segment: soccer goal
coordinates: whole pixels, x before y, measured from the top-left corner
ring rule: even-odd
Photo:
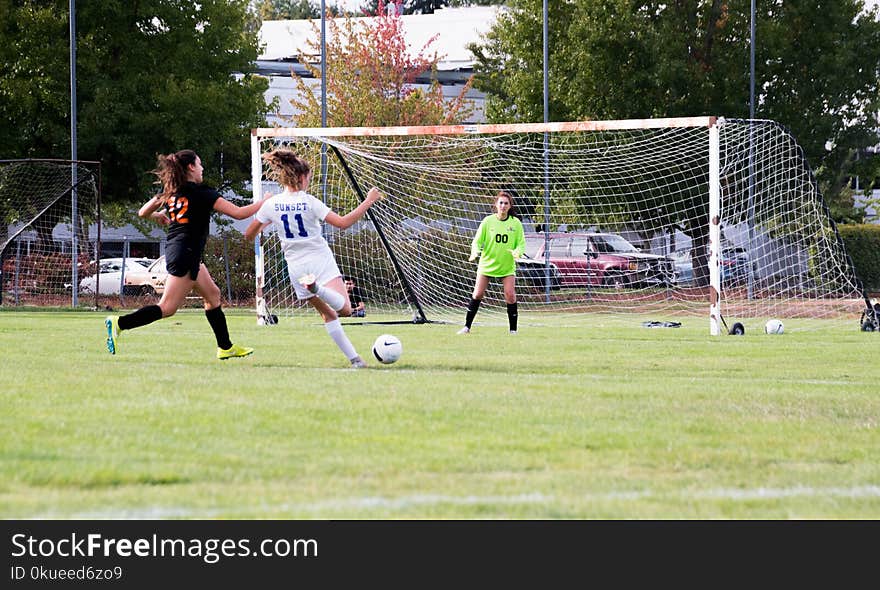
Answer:
[[[0,306],[75,306],[79,304],[79,286],[81,277],[94,272],[92,260],[97,259],[100,240],[100,165],[96,162],[28,159],[24,160],[0,160],[0,299]],[[97,294],[89,293],[85,302],[97,307]]]
[[[251,133],[254,197],[280,189],[268,181],[260,154],[279,147],[290,148],[310,161],[315,171],[311,191],[341,215],[353,208],[373,185],[388,196],[373,206],[363,221],[344,232],[326,225],[326,236],[344,273],[354,279],[368,307],[366,316],[404,322],[461,322],[474,283],[476,264],[468,262],[469,244],[481,219],[492,212],[493,197],[500,189],[513,190],[515,208],[526,229],[527,256],[518,263],[517,287],[520,310],[605,314],[629,317],[637,313],[663,319],[686,316],[706,317],[712,334],[720,333],[735,320],[767,318],[858,318],[868,301],[801,149],[786,128],[772,121],[698,117],[533,124],[366,128],[262,128]],[[297,306],[276,237],[267,233],[256,243],[258,316],[289,315]],[[505,308],[500,283],[492,282],[479,314],[504,322]]]

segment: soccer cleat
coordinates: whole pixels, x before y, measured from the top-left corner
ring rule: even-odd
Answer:
[[[316,283],[316,278],[314,274],[309,273],[300,277],[297,281],[310,292],[317,295],[318,287]]]
[[[458,331],[457,334],[466,334],[470,333],[470,328],[466,326],[465,326]]]
[[[510,329],[509,334],[514,335],[518,334],[516,330],[511,330]]]
[[[115,355],[117,348],[117,341],[119,337],[118,316],[107,316],[105,320],[105,325],[107,332],[107,338],[106,343],[108,351],[111,355]]]
[[[351,367],[355,369],[367,368],[368,366],[359,355],[351,360]]]
[[[217,358],[220,360],[226,360],[235,357],[244,357],[253,353],[255,349],[234,344],[228,349],[222,349],[218,347],[217,354]]]

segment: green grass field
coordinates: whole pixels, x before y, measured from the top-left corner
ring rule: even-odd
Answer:
[[[521,318],[521,333],[512,337],[502,325],[479,325],[471,335],[456,336],[457,325],[348,325],[347,333],[365,358],[376,335],[389,332],[401,337],[405,355],[394,365],[351,371],[313,313],[304,313],[275,327],[257,327],[252,314],[228,312],[232,340],[258,349],[250,358],[218,362],[211,332],[202,312],[190,311],[123,335],[117,357],[106,354],[101,314],[86,312],[4,312],[0,312],[0,393],[0,518],[360,519],[880,519],[880,338],[849,324],[830,330],[791,329],[781,336],[767,336],[751,325],[745,337],[709,337],[707,319],[686,319],[680,329],[644,329],[640,317],[612,323],[601,317],[532,315]]]

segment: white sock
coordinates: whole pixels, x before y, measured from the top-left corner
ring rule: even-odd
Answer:
[[[337,311],[341,310],[345,304],[345,299],[343,295],[328,287],[324,286],[319,286],[317,290],[317,296],[327,303],[330,307]]]
[[[351,360],[358,356],[357,352],[349,339],[345,333],[342,325],[338,319],[325,323],[325,327],[328,333],[333,340],[346,357],[347,359]]]

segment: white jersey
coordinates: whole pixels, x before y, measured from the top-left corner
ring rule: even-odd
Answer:
[[[254,216],[260,223],[273,223],[281,242],[286,258],[290,259],[309,254],[322,253],[332,253],[322,234],[322,223],[331,209],[315,197],[303,191],[291,192],[285,191],[266,200]]]

